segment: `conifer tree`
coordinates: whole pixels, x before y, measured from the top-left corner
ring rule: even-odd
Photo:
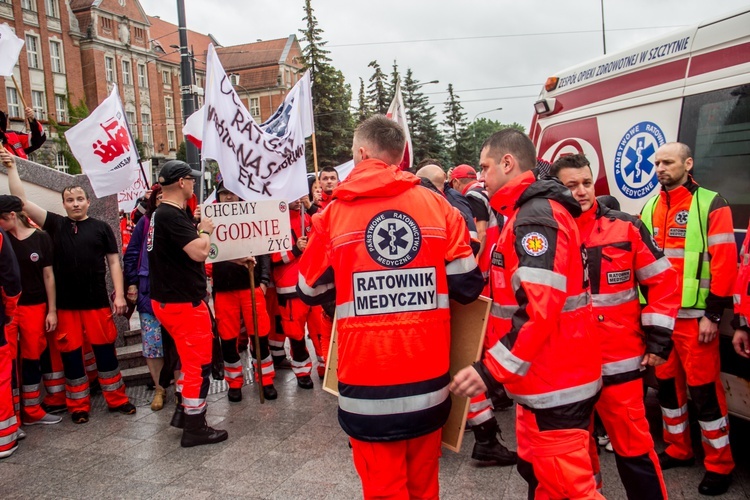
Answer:
[[[446,158],[443,134],[439,130],[436,120],[436,114],[427,97],[419,90],[421,84],[413,76],[413,71],[409,67],[406,72],[402,87],[402,91],[407,118],[412,140],[415,164],[426,158],[435,158],[445,162]]]
[[[365,90],[364,82],[362,78],[359,78],[360,82],[360,86],[358,98],[357,123],[361,123],[370,116],[370,113]]]
[[[459,99],[459,96],[455,94],[452,84],[448,85],[448,98],[443,112],[445,119],[442,123],[444,127],[447,139],[446,144],[451,165],[450,166],[466,163],[475,166],[478,159],[473,157],[471,137],[468,130],[468,124],[465,113]]]
[[[373,60],[367,65],[375,70],[369,80],[368,91],[367,95],[369,104],[373,112],[377,114],[386,114],[390,104],[390,101],[386,87],[386,76],[383,72],[377,60]]]

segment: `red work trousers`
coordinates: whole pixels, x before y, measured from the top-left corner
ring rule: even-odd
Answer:
[[[278,298],[275,286],[270,286],[267,290],[265,295],[267,310],[271,323],[269,335],[269,344],[271,355],[276,359],[281,359],[286,357],[286,353],[284,348],[285,338],[280,320],[280,314],[279,309]]]
[[[718,336],[709,343],[698,342],[699,324],[698,319],[677,319],[673,333],[674,348],[667,362],[655,368],[659,386],[659,400],[663,415],[664,440],[667,444],[666,453],[674,458],[685,459],[693,456],[687,409],[687,389],[698,411],[698,421],[701,427],[702,441],[705,454],[704,465],[706,470],[722,474],[729,474],[735,467],[729,443],[729,435],[726,400],[720,377],[719,342]]]
[[[535,490],[535,500],[560,499],[604,499],[597,491],[589,451],[590,432],[580,429],[563,429],[540,431],[533,412],[517,404],[516,414],[517,449],[519,458],[533,466],[533,474],[538,483]]]
[[[411,439],[388,442],[365,442],[351,438],[354,465],[361,479],[364,499],[389,499],[398,500],[421,499],[439,499],[438,475],[441,452],[441,429],[426,435]]]
[[[643,400],[643,384],[641,378],[623,383],[604,386],[596,406],[597,411],[611,441],[621,479],[629,499],[645,500],[650,499],[666,499],[667,495],[661,469],[650,432]],[[592,434],[590,452],[595,479],[600,477],[600,471],[597,445]]]
[[[19,385],[21,389],[21,416],[23,422],[32,422],[44,417],[46,413],[41,407],[41,377],[40,358],[47,345],[45,330],[45,323],[47,312],[47,303],[31,305],[19,305],[11,323],[5,327],[9,338],[19,338],[21,358],[21,376]]]
[[[21,422],[20,405],[20,375],[18,367],[19,353],[19,345],[18,330],[12,328],[11,323],[4,325],[4,331],[5,337],[9,351],[11,367],[10,370],[10,383],[12,398],[12,405],[18,426]]]
[[[16,433],[18,426],[18,421],[15,413],[12,394],[11,384],[12,358],[11,349],[9,343],[4,343],[0,348],[0,452],[6,451],[10,450],[16,446]]]
[[[54,336],[64,364],[72,362],[73,355],[77,358],[77,352],[83,352],[84,341],[88,342],[94,355],[101,389],[108,407],[115,408],[128,402],[118,362],[114,343],[117,336],[117,331],[109,307],[90,310],[58,310],[58,325]],[[80,379],[72,380],[68,377],[66,368],[66,392],[68,409],[75,412],[76,400],[84,400],[80,404],[82,411],[90,411],[90,399],[88,387],[88,376],[82,384]]]
[[[181,375],[177,383],[177,391],[181,393],[185,413],[189,415],[195,415],[205,412],[212,356],[212,335],[211,322],[207,306],[203,301],[199,301],[196,306],[190,303],[162,303],[152,300],[152,305],[156,318],[173,337],[181,363]]]
[[[322,306],[316,306],[312,308],[312,313],[308,323],[308,327],[310,338],[316,351],[318,376],[322,377],[325,375],[326,365],[329,350],[333,325],[332,320],[324,311]]]

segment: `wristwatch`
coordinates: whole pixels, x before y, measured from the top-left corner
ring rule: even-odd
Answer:
[[[708,312],[703,315],[707,318],[712,322],[716,324],[719,324],[723,315],[716,313],[708,313]]]

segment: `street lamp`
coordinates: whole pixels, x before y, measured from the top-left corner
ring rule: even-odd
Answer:
[[[420,88],[425,85],[432,84],[438,84],[440,83],[439,80],[434,80],[432,81],[420,83],[414,86],[415,89]]]
[[[475,153],[477,160],[479,156],[479,146],[476,139],[476,120],[479,115],[496,111],[500,111],[504,108],[499,107],[479,112],[473,118],[471,126],[472,126],[473,138]]]

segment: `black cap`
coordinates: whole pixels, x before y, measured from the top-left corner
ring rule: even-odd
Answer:
[[[217,195],[223,192],[232,192],[225,186],[223,181],[220,181],[216,188],[216,193]]]
[[[10,195],[0,195],[0,213],[19,212],[23,210],[23,204],[20,198]]]
[[[162,167],[159,173],[159,183],[163,186],[172,184],[185,177],[191,177],[197,180],[201,179],[201,172],[193,169],[185,162],[178,160],[168,160]]]

